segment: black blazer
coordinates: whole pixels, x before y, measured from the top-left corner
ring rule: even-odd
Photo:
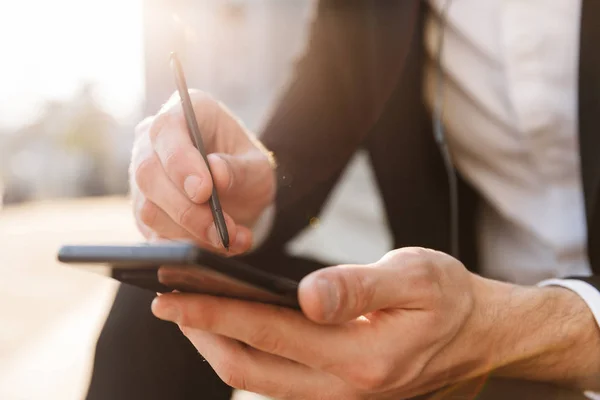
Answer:
[[[268,268],[299,277],[318,264],[289,271],[272,254],[284,254],[285,245],[317,215],[353,154],[360,148],[367,149],[384,205],[395,247],[422,246],[449,252],[449,188],[443,160],[433,137],[431,118],[422,98],[423,64],[427,56],[423,47],[423,30],[426,2],[418,0],[321,0],[318,6],[306,53],[297,64],[294,78],[281,99],[262,135],[263,142],[275,155],[279,164],[279,189],[276,202],[277,211],[274,227],[267,241],[253,258],[267,254],[270,261],[260,260]],[[596,45],[600,42],[600,25],[594,16],[600,15],[600,0],[583,0],[579,91],[581,160],[589,240],[588,254],[595,277],[585,279],[600,289],[600,205],[598,197],[600,182],[600,55]],[[460,178],[460,258],[471,271],[478,270],[474,223],[479,196]]]

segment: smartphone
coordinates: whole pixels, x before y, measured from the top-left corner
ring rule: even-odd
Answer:
[[[121,282],[160,293],[175,291],[207,294],[272,304],[298,309],[298,282],[288,278],[268,273],[234,258],[228,258],[207,251],[185,242],[162,242],[160,243],[144,243],[132,245],[66,245],[61,247],[58,253],[58,260],[63,263],[77,265],[95,265],[109,267],[111,277]]]

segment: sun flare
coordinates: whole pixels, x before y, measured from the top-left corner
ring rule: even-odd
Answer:
[[[143,57],[142,0],[16,0],[0,2],[0,48],[3,54],[0,70],[0,126],[16,127],[25,124],[33,117],[44,100],[69,98],[85,81],[96,84],[98,101],[108,111],[117,117],[125,117],[135,112],[143,93]]]

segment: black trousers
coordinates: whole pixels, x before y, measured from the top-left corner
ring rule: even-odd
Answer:
[[[87,398],[89,400],[129,400],[133,399],[158,400],[168,399],[173,400],[196,399],[227,400],[231,398],[232,390],[221,381],[209,365],[180,331],[176,325],[158,319],[151,314],[150,307],[154,294],[128,285],[121,285],[97,344],[92,376]]]

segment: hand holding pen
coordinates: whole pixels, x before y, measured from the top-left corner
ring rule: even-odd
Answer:
[[[136,209],[136,219],[143,234],[148,238],[157,236],[165,239],[192,240],[203,248],[232,255],[240,254],[248,250],[252,243],[252,228],[256,222],[273,200],[275,191],[275,178],[269,154],[252,135],[219,103],[203,92],[188,90],[179,60],[174,54],[171,59],[179,94],[173,97],[156,116],[148,118],[138,125],[131,167],[132,195]]]

